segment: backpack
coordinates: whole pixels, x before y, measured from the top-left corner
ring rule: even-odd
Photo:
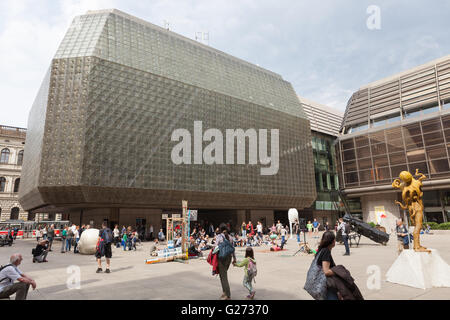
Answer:
[[[235,249],[231,244],[229,240],[228,239],[224,239],[224,241],[219,244],[219,249],[218,258],[223,260],[229,256],[234,253]]]
[[[344,228],[346,235],[349,235],[350,231],[351,233],[351,228],[349,223],[347,223],[349,222],[345,223],[345,227]]]
[[[107,244],[112,243],[113,239],[111,231],[109,228],[108,228],[104,229],[104,230],[102,234],[102,237],[106,245]]]
[[[8,264],[0,267],[0,271],[1,271],[5,268],[11,266],[12,266],[12,264]],[[8,277],[4,277],[6,278],[0,279],[0,282],[2,282],[7,279],[8,279]]]
[[[257,272],[256,263],[249,259],[249,262],[247,272],[248,277],[250,280],[251,282],[252,278],[254,280],[257,274]]]

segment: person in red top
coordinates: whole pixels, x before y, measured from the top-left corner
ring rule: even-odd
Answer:
[[[254,235],[254,231],[253,226],[251,221],[250,220],[246,227],[247,231],[247,235],[248,233],[251,237],[252,236]]]

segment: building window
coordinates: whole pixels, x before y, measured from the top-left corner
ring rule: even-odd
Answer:
[[[20,209],[17,207],[13,207],[11,210],[11,214],[10,219],[13,220],[17,220],[19,219],[19,215]]]
[[[10,150],[6,148],[4,149],[2,149],[0,159],[0,163],[7,164],[9,160]]]
[[[14,187],[14,193],[17,193],[19,190],[20,178],[19,178],[15,180]]]
[[[6,179],[4,177],[0,177],[0,192],[5,192],[6,183]]]
[[[17,166],[18,165],[22,165],[23,161],[23,158],[24,152],[22,149],[18,154]]]

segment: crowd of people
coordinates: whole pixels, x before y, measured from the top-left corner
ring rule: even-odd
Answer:
[[[237,231],[230,232],[230,224],[221,223],[220,227],[215,228],[211,222],[204,225],[193,223],[189,238],[188,253],[191,258],[198,257],[205,257],[204,251],[209,251],[208,262],[213,265],[213,274],[219,275],[223,292],[221,299],[230,299],[231,295],[227,274],[230,265],[244,268],[244,275],[243,284],[249,293],[247,299],[254,299],[255,293],[252,283],[256,275],[256,260],[252,248],[265,245],[270,247],[272,252],[282,250],[288,240],[289,226],[278,221],[269,227],[265,227],[261,221],[257,221],[256,225],[249,221],[242,223]],[[120,228],[117,224],[113,230],[108,228],[105,221],[99,233],[95,254],[98,264],[97,273],[103,272],[101,260],[106,257],[106,266],[105,273],[110,273],[110,263],[112,256],[111,247],[122,248],[126,251],[136,250],[136,246],[141,242],[139,230],[130,226]],[[37,244],[33,251],[33,262],[42,263],[47,262],[48,253],[51,251],[56,232],[54,225],[40,227],[36,232]],[[326,275],[331,276],[334,265],[331,255],[331,250],[336,239],[327,222],[324,227],[325,231],[317,253],[321,258],[316,262],[322,266]],[[78,226],[73,224],[60,230],[61,244],[61,253],[72,252],[79,253],[78,244],[83,232],[91,228],[87,225]],[[12,268],[7,268],[6,273],[14,276],[9,279],[25,279],[21,283],[7,291],[8,295],[16,291],[16,299],[25,298],[32,280],[21,273],[17,268],[22,258],[17,256],[10,258],[17,264]],[[308,232],[310,238],[318,238],[320,223],[315,219],[302,226],[296,219],[292,226],[292,233],[297,236],[297,242],[301,242],[301,234]],[[167,240],[162,228],[150,244],[150,256],[156,256],[160,242]],[[341,231],[347,255],[349,254],[348,243],[348,225],[341,219],[335,226],[335,231]],[[179,248],[182,244],[181,226],[176,226],[173,231],[173,246]],[[236,247],[245,247],[245,258],[241,261],[237,261],[234,251]],[[340,298],[330,289],[328,299]],[[224,258],[224,251],[229,253]],[[216,261],[214,267],[214,256]],[[327,248],[327,252],[323,251]]]

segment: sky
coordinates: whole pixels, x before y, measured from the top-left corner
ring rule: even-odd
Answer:
[[[55,53],[74,17],[90,10],[115,8],[160,26],[164,26],[164,21],[168,21],[170,30],[192,39],[196,32],[209,32],[209,45],[217,49],[275,72],[291,83],[298,95],[339,110],[343,112],[352,93],[366,84],[450,54],[450,0],[429,1],[409,0],[323,0],[319,1],[287,0],[61,0],[0,0],[0,124],[26,128],[30,109],[46,72]],[[370,9],[372,5],[379,9],[379,15]]]

